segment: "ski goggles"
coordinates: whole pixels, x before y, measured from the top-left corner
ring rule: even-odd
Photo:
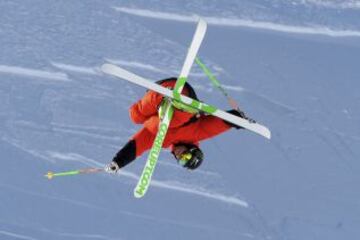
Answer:
[[[187,152],[182,154],[181,154],[178,160],[181,165],[184,166],[187,162],[193,158],[193,156],[191,152]]]

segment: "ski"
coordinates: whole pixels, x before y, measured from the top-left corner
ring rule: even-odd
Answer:
[[[254,123],[242,118],[235,116],[213,106],[202,102],[197,101],[191,98],[174,92],[170,90],[133,73],[130,72],[120,67],[110,64],[104,64],[101,68],[103,72],[116,77],[123,79],[151,90],[168,97],[182,102],[189,106],[199,109],[201,111],[208,113],[235,124],[245,128],[266,138],[269,139],[271,138],[271,134],[270,130],[266,127],[258,123]]]
[[[151,179],[161,151],[163,142],[166,136],[173,114],[174,110],[170,102],[166,100],[165,105],[165,110],[161,118],[159,125],[158,131],[153,144],[152,148],[150,149],[148,157],[145,166],[137,184],[134,190],[134,195],[136,198],[140,198],[144,196],[148,189],[150,185]]]
[[[174,110],[170,101],[165,101],[165,110],[160,118],[159,128],[152,147],[149,154],[144,168],[141,176],[134,190],[134,195],[136,198],[140,198],[144,196],[150,186],[151,178],[153,174],[162,146],[164,140],[172,118]],[[180,75],[174,87],[173,94],[177,96],[180,95],[188,76],[190,72],[191,67],[195,60],[196,56],[206,32],[207,25],[204,20],[200,19],[199,21],[190,46],[187,53]],[[106,71],[106,65],[102,70]]]

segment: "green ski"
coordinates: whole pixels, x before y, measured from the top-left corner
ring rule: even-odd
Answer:
[[[166,136],[172,117],[174,110],[170,100],[166,100],[163,107],[165,110],[160,117],[160,122],[157,135],[156,136],[145,165],[144,169],[136,187],[134,190],[134,195],[136,198],[140,198],[144,196],[148,189],[150,184],[152,175],[154,171],[159,155],[161,151],[163,142]],[[191,44],[189,49],[182,69],[172,94],[179,96],[185,84],[190,71],[192,65],[195,60],[196,56],[206,32],[207,25],[204,20],[200,19],[198,24]]]

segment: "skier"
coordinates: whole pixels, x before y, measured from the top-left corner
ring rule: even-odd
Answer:
[[[200,141],[211,138],[224,132],[233,127],[237,129],[243,128],[223,120],[214,116],[202,114],[178,101],[172,101],[175,110],[167,133],[163,143],[163,148],[170,148],[172,153],[179,164],[188,169],[193,170],[199,167],[204,159],[204,155],[199,146]],[[143,98],[131,106],[129,113],[132,121],[136,124],[143,124],[143,128],[136,133],[114,157],[112,161],[104,169],[110,173],[116,173],[117,171],[133,161],[138,157],[151,148],[157,133],[160,120],[159,116],[164,109],[162,104],[165,99],[162,95],[153,91],[147,91]],[[185,83],[182,94],[190,97],[198,101],[198,99],[194,90],[189,83]],[[167,88],[173,89],[177,81],[176,77],[157,81],[157,83]],[[243,112],[236,110],[229,110],[228,112],[237,116],[248,119]]]

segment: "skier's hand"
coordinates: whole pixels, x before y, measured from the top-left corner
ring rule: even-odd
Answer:
[[[228,110],[227,112],[234,115],[242,118],[247,120],[251,123],[256,123],[256,121],[246,116],[244,112],[242,111],[240,111],[235,109],[231,109],[233,110]],[[243,127],[239,126],[227,121],[225,121],[226,123],[232,127],[236,128],[237,129],[243,129]]]
[[[111,162],[104,167],[106,168],[104,168],[106,172],[112,174],[116,174],[119,169],[119,167],[117,163],[113,161]]]

